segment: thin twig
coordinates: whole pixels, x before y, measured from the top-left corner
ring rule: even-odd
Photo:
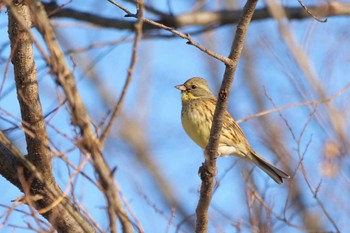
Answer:
[[[197,42],[193,40],[190,34],[186,34],[165,25],[145,18],[144,21],[158,27],[168,31],[182,38],[187,40],[186,44],[192,45],[196,47],[203,52],[216,59],[223,62],[226,65],[232,65],[232,63],[231,59],[228,58],[213,51],[208,49]]]
[[[248,0],[245,6],[244,6],[242,15],[237,26],[235,37],[233,41],[230,53],[228,59],[233,63],[226,64],[226,68],[222,84],[220,89],[211,129],[209,141],[204,153],[206,158],[205,162],[200,170],[202,182],[200,193],[200,198],[196,210],[197,219],[196,226],[196,233],[208,232],[208,211],[212,195],[214,183],[214,177],[216,174],[216,162],[217,150],[219,142],[219,139],[223,123],[224,113],[227,108],[228,97],[234,77],[240,55],[243,49],[244,43],[249,25],[251,21],[256,5],[258,0]]]
[[[193,45],[199,49],[203,52],[222,62],[226,65],[232,65],[232,61],[228,58],[208,49],[201,45],[197,42],[193,40],[190,34],[185,34],[161,23],[145,18],[142,18],[143,21],[152,25],[156,26],[156,28],[160,28],[168,31],[182,38],[187,40],[187,44]],[[107,0],[118,7],[126,13],[125,17],[131,17],[138,18],[137,14],[134,14],[124,7],[116,2],[112,0]]]
[[[316,109],[314,109],[314,111],[310,113],[310,115],[307,121],[304,126],[299,138],[296,142],[298,146],[298,149],[297,149],[299,157],[302,174],[305,181],[309,190],[312,194],[314,198],[315,198],[323,213],[333,226],[335,229],[337,233],[341,232],[335,221],[332,217],[328,212],[323,204],[317,195],[320,188],[320,184],[317,186],[315,190],[313,189],[309,180],[307,176],[306,170],[303,162],[304,158],[305,155],[311,143],[311,136],[303,152],[300,151],[301,140],[303,139],[304,133],[307,127],[310,123],[312,118],[316,111]]]
[[[169,233],[170,231],[170,227],[171,229],[172,222],[175,217],[175,208],[171,208],[171,217],[169,219],[166,230],[166,233]]]
[[[235,122],[240,123],[250,120],[251,119],[252,119],[260,117],[273,113],[292,108],[303,106],[314,105],[318,105],[327,103],[333,100],[338,97],[345,91],[350,88],[350,83],[349,83],[346,85],[340,90],[335,94],[331,96],[324,99],[319,100],[315,101],[308,101],[299,103],[291,104],[280,107],[276,107],[272,109],[260,112],[244,118],[240,119]]]
[[[294,228],[309,232],[313,232],[313,229],[309,229],[304,227],[304,226],[293,223],[289,220],[284,217],[286,216],[282,216],[274,211],[272,207],[268,204],[255,188],[250,185],[247,186],[247,187],[250,191],[254,193],[254,199],[258,201],[266,210],[269,214],[273,215],[276,219],[284,223],[290,227],[294,227]]]
[[[102,155],[102,147],[91,126],[91,121],[76,85],[73,75],[68,66],[63,53],[58,43],[53,29],[40,1],[36,0],[32,0],[29,5],[32,11],[36,26],[38,30],[42,35],[47,45],[47,47],[50,53],[50,59],[47,61],[50,66],[52,73],[57,77],[56,81],[63,89],[70,107],[72,119],[72,124],[79,128],[81,137],[80,142],[80,148],[85,154],[90,154],[94,162],[93,164],[109,206],[113,208],[121,223],[123,232],[131,233],[133,231],[132,224],[118,196],[118,192],[116,188],[113,184],[113,175]]]
[[[109,120],[105,129],[102,133],[99,139],[101,144],[103,144],[110,132],[113,124],[115,120],[119,115],[121,111],[123,104],[127,91],[132,79],[135,65],[137,60],[137,55],[139,44],[141,40],[142,36],[143,18],[143,1],[141,0],[139,1],[138,2],[138,11],[137,16],[138,20],[136,24],[135,25],[135,35],[134,42],[132,50],[132,55],[130,63],[128,70],[127,77],[121,94],[117,104],[116,105],[112,113],[110,120]],[[114,1],[108,0],[110,2],[114,4]],[[118,4],[117,6],[123,7]]]
[[[297,0],[302,7],[308,15],[309,15],[317,21],[322,23],[326,23],[327,22],[327,18],[325,19],[320,19],[313,15],[301,0]]]
[[[9,140],[0,130],[0,155],[2,162],[2,164],[6,164],[7,168],[12,168],[11,172],[16,174],[9,175],[2,173],[2,175],[16,185],[19,189],[23,191],[23,188],[18,179],[18,175],[16,171],[19,165],[24,166],[26,170],[30,172],[30,176],[34,178],[41,183],[42,186],[46,188],[45,191],[47,195],[51,195],[52,201],[58,198],[62,195],[62,191],[58,187],[58,186],[48,182],[31,162],[26,159],[21,153]],[[71,204],[66,198],[58,210],[63,218],[64,217],[73,218],[76,222],[78,226],[71,226],[70,230],[76,232],[94,232],[93,228],[89,225],[87,225],[82,217]],[[78,230],[81,226],[82,231]],[[68,211],[68,215],[64,213]],[[51,200],[50,202],[46,204],[51,204]],[[45,199],[41,200],[45,202]],[[15,161],[13,165],[13,160]]]

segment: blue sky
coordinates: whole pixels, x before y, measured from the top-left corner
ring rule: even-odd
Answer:
[[[141,130],[146,137],[150,159],[154,161],[162,175],[189,216],[194,215],[197,203],[200,180],[196,172],[203,161],[202,150],[191,141],[182,128],[180,117],[181,107],[180,94],[173,86],[183,83],[190,77],[199,76],[207,78],[215,94],[224,74],[224,65],[203,53],[180,38],[168,39],[157,38],[140,42],[138,58],[132,82],[126,98],[121,118],[139,119],[143,126],[132,130]],[[273,19],[252,22],[248,32],[245,51],[251,58],[241,57],[229,101],[229,110],[236,119],[247,117],[259,111],[248,85],[246,70],[252,71],[257,89],[256,95],[264,102],[265,110],[275,108],[264,93],[264,88],[277,106],[305,102],[296,91],[295,82],[305,89],[305,94],[313,93],[304,75],[291,56]],[[176,232],[176,225],[184,219],[175,211],[175,217],[171,220],[172,210],[165,202],[149,172],[135,155],[135,151],[119,134],[127,121],[118,118],[106,146],[104,155],[110,166],[117,167],[116,178],[125,199],[147,232],[166,232],[170,219],[172,224],[168,232]],[[127,74],[131,51],[131,42],[126,42],[113,46],[94,49],[66,57],[75,75],[79,89],[93,121],[97,125],[116,102]],[[327,23],[319,23],[311,19],[303,20],[292,20],[289,25],[293,30],[298,42],[308,56],[319,81],[325,86],[327,96],[333,95],[348,83],[350,48],[347,41],[349,30],[347,17],[330,17]],[[219,185],[213,197],[209,232],[235,232],[234,224],[240,224],[243,232],[251,232],[246,195],[247,186],[244,179],[253,167],[246,162],[233,158],[221,158],[217,160]],[[323,144],[336,136],[326,127],[322,127],[314,117],[306,130],[301,145],[302,151],[311,142],[305,155],[304,162],[313,189],[322,181],[319,197],[342,231],[346,232],[350,230],[347,224],[349,214],[345,206],[349,206],[347,199],[349,191],[342,188],[348,183],[347,172],[350,161],[344,157],[339,175],[332,179],[325,177],[321,171]],[[94,27],[72,20],[54,19],[53,23],[63,50],[82,47],[99,42],[104,42],[132,36],[129,32]],[[0,68],[1,80],[6,77],[0,101],[0,115],[19,124],[20,113],[13,83],[13,66],[5,74],[6,62],[10,52],[7,36],[1,36],[0,44],[5,49],[0,50],[1,60]],[[80,176],[75,189],[77,198],[104,229],[108,226],[103,195],[88,181]],[[275,212],[282,215],[288,195],[287,188],[291,188],[291,181],[278,186],[256,167],[252,173],[259,191]],[[71,137],[75,137],[67,110],[65,106],[49,120],[48,131],[53,144],[60,152],[72,149],[73,144],[57,132],[55,128]],[[40,92],[44,114],[57,106],[58,93],[62,94],[36,51]],[[271,150],[265,145],[262,137],[264,129],[263,121],[256,118],[240,124],[253,148],[281,168],[281,164]],[[234,27],[228,24],[204,36],[194,36],[195,40],[223,55],[228,55],[232,40]],[[286,170],[292,175],[295,171],[299,158],[296,152],[297,145],[283,120],[277,112],[262,118],[275,121],[275,126],[282,134],[284,145],[288,152],[289,166]],[[74,1],[67,6],[77,9],[112,17],[122,18],[124,14],[106,1],[96,5],[96,1]],[[321,219],[323,230],[335,231],[320,209],[307,186],[299,169],[295,177],[302,192],[307,208]],[[311,111],[306,107],[296,107],[281,112],[298,137],[309,117]],[[349,131],[347,102],[350,91],[346,91],[329,105],[338,110],[345,121],[345,133],[349,137]],[[31,217],[25,217],[20,213],[13,212],[5,223],[0,217],[0,232],[13,231],[12,223],[24,226],[26,221],[32,221]],[[67,167],[61,159],[53,158],[53,171],[57,181],[64,190],[68,180]],[[11,206],[10,200],[16,199],[21,193],[0,176],[3,191],[0,204]],[[273,232],[305,232],[273,218]],[[23,131],[16,129],[6,133],[26,154]],[[170,3],[175,14],[186,12],[193,6],[193,2],[174,2]],[[293,224],[302,225],[302,219],[288,203],[286,218]],[[84,158],[77,149],[65,154],[75,165]],[[1,35],[7,35],[7,13],[3,10],[0,14]],[[165,1],[152,1],[157,8],[167,11]],[[96,77],[103,86],[103,92],[99,91],[91,77]],[[324,113],[324,106],[319,106],[316,111],[329,122],[328,117]],[[0,118],[0,129],[5,130],[11,126]],[[95,178],[90,163],[83,171]],[[110,98],[112,103],[105,104],[102,94]],[[207,3],[206,10],[221,9],[220,3],[215,9]],[[27,207],[19,205],[18,209],[28,211]],[[0,206],[0,216],[7,209]],[[30,232],[17,228],[14,232]],[[86,67],[90,67],[94,73],[88,73]],[[191,29],[179,29],[185,33]],[[192,232],[187,228],[183,228],[184,232]],[[6,116],[4,110],[13,115]],[[71,58],[76,64],[74,70]]]

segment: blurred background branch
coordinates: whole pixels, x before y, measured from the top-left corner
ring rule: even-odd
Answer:
[[[154,19],[157,23],[178,29],[190,26],[200,26],[221,25],[219,26],[238,23],[239,18],[242,13],[242,10],[199,11],[197,11],[176,15],[169,14],[150,6],[145,5],[145,9],[160,19]],[[69,18],[89,23],[106,28],[112,28],[122,30],[129,30],[133,31],[135,22],[107,17],[101,17],[100,15],[81,11],[64,6],[62,7],[54,1],[48,3],[44,3],[45,8],[51,18]],[[350,4],[341,2],[331,2],[324,4],[320,4],[312,6],[308,6],[308,10],[318,17],[346,16],[350,16]],[[299,6],[295,7],[283,7],[289,19],[296,19],[300,20],[312,17],[304,9]],[[256,9],[254,16],[251,21],[269,19],[273,17],[268,7]],[[145,23],[143,30],[154,30],[159,28],[151,24]]]
[[[52,216],[74,221],[70,228],[73,232],[193,232],[195,228],[195,209],[199,197],[200,181],[196,172],[203,160],[202,151],[185,135],[180,122],[180,96],[173,86],[195,76],[202,76],[208,80],[215,94],[218,93],[225,66],[232,62],[225,56],[233,39],[233,25],[237,24],[245,1],[148,1],[143,4],[142,37],[135,48],[135,23],[141,22],[136,0],[115,1],[128,11],[128,15],[108,2],[71,0],[43,2],[46,11],[36,9],[41,1],[31,1],[33,16],[26,30],[14,30],[20,36],[29,35],[30,41],[19,42],[0,36],[0,150],[0,181],[2,185],[2,199],[0,205],[0,232],[51,232],[58,228]],[[350,142],[349,78],[349,4],[344,2],[311,0],[300,5],[298,1],[259,1],[245,40],[245,47],[239,60],[227,110],[238,120],[253,148],[292,175],[292,179],[280,186],[275,186],[263,173],[241,160],[233,158],[221,158],[216,161],[218,169],[208,217],[208,232],[349,232],[347,223],[350,215],[349,194]],[[36,96],[21,94],[27,89],[40,97],[41,110],[29,116],[39,120],[32,121],[22,118],[17,96],[27,98]],[[8,13],[3,10],[0,15],[0,33],[4,35],[17,25],[8,24]],[[29,71],[16,86],[15,72],[18,63],[29,66]],[[32,54],[19,54],[9,46],[32,46]],[[125,96],[122,107],[114,119],[109,120],[124,90]],[[104,134],[103,144],[98,143],[98,136],[105,130],[106,122],[110,122],[110,131]],[[40,181],[38,189],[27,190],[33,177]],[[7,6],[11,8],[16,1],[1,1],[0,8]],[[31,164],[26,155],[44,159]],[[34,195],[41,189],[50,199],[40,199],[44,195]],[[38,108],[32,103],[28,105],[28,113]],[[124,212],[117,215],[114,201]],[[137,63],[130,65],[137,48]],[[33,130],[40,121],[43,126],[42,130]],[[118,217],[123,218],[128,225],[127,231]],[[26,135],[39,141],[35,143],[26,140]],[[314,19],[328,19],[325,24]],[[42,208],[35,209],[35,204],[40,202]],[[132,82],[127,81],[132,70]],[[101,175],[108,184],[101,182]],[[48,210],[44,217],[39,214]],[[42,163],[42,169],[35,169]]]

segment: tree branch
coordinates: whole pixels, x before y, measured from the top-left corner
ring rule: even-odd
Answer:
[[[183,28],[189,26],[198,25],[202,26],[234,24],[238,22],[242,11],[240,10],[224,10],[220,11],[201,11],[188,13],[177,15],[173,15],[157,14],[162,16],[155,22],[166,25],[175,28]],[[91,23],[97,26],[100,26],[104,28],[111,28],[123,30],[134,30],[134,22],[112,18],[102,17],[96,14],[79,11],[68,7],[61,7],[54,1],[48,3],[44,3],[45,8],[51,18],[70,18]],[[313,13],[312,16],[302,8],[298,7],[286,7],[284,8],[288,15],[289,19],[306,19],[315,15],[318,17],[343,16],[350,16],[350,3],[332,2],[321,5],[315,5],[308,7],[308,11]],[[252,20],[263,20],[272,18],[272,17],[267,7],[256,10]],[[143,30],[154,30],[159,28],[157,26],[145,22]]]
[[[80,130],[81,137],[80,146],[84,153],[89,153],[93,159],[94,163],[94,167],[97,173],[101,187],[106,197],[109,206],[114,209],[115,214],[118,216],[123,228],[123,232],[127,233],[132,232],[132,225],[121,203],[117,189],[113,183],[114,181],[112,173],[102,155],[102,148],[95,134],[92,129],[89,116],[81,97],[77,89],[73,74],[71,73],[65,60],[64,55],[56,39],[55,34],[41,2],[37,0],[29,0],[28,4],[30,8],[35,26],[42,35],[50,53],[50,59],[46,61],[51,68],[52,73],[57,76],[56,82],[63,88],[72,113],[72,123],[77,126]]]
[[[0,131],[0,169],[1,175],[23,192],[24,192],[23,187],[18,177],[17,170],[18,167],[25,167],[28,177],[36,179],[39,184],[38,187],[41,187],[40,194],[36,188],[34,192],[25,198],[30,198],[36,194],[42,195],[42,198],[34,203],[34,207],[39,211],[44,207],[51,206],[56,200],[60,199],[61,201],[51,208],[42,214],[52,225],[58,232],[77,233],[95,232],[95,230],[86,218],[79,213],[66,196],[60,189],[56,183],[49,183],[36,168],[32,163],[28,161],[3,133],[4,132]],[[30,183],[25,184],[29,185]]]
[[[38,90],[38,83],[36,75],[36,69],[33,52],[31,36],[28,32],[31,26],[31,17],[29,12],[29,8],[25,5],[18,4],[9,9],[9,36],[11,44],[12,55],[12,61],[14,68],[17,96],[20,107],[23,127],[26,128],[25,133],[28,154],[28,158],[42,173],[45,178],[50,181],[53,180],[51,171],[52,167],[51,162],[51,153],[47,133],[45,126]],[[14,11],[16,11],[16,16],[14,16]],[[16,18],[21,16],[21,19]]]
[[[46,208],[46,211],[41,213],[59,232],[94,232],[94,230],[87,220],[77,212],[55,182],[51,169],[51,153],[48,140],[42,113],[41,104],[39,99],[36,75],[36,69],[33,57],[32,44],[32,40],[30,32],[31,20],[28,6],[17,2],[8,6],[9,16],[9,35],[11,43],[12,55],[18,99],[20,104],[23,125],[27,143],[27,149],[29,154],[26,158],[16,149],[1,131],[0,134],[0,160],[1,174],[24,193],[25,191],[25,198],[39,211]],[[24,172],[20,181],[17,167],[22,167],[26,168],[25,173]],[[41,197],[37,200],[31,199],[35,195]],[[28,187],[27,191],[24,190],[24,185]]]
[[[196,229],[196,233],[208,232],[208,211],[212,195],[214,183],[214,178],[216,174],[216,160],[217,152],[225,111],[227,107],[228,98],[239,58],[243,49],[247,31],[252,18],[258,0],[248,0],[243,10],[242,16],[239,21],[237,27],[234,39],[229,56],[232,61],[232,65],[226,65],[223,81],[219,93],[210,134],[208,145],[205,150],[205,162],[200,170],[202,182],[200,193],[200,197],[196,211],[197,216]]]
[[[137,59],[137,54],[139,42],[140,42],[142,37],[143,19],[143,2],[144,1],[140,0],[140,3],[138,3],[137,23],[135,25],[135,36],[133,45],[132,50],[132,55],[130,63],[128,70],[127,77],[121,94],[117,104],[116,105],[112,113],[112,115],[110,119],[107,124],[107,125],[100,138],[100,142],[103,143],[106,139],[112,127],[113,123],[118,116],[119,116],[126,94],[128,88],[132,78],[134,69]],[[113,0],[109,2],[113,3]]]
[[[148,23],[157,27],[168,31],[182,38],[187,40],[187,44],[193,45],[203,52],[221,61],[226,65],[230,65],[231,60],[226,57],[219,54],[213,51],[208,49],[201,45],[197,42],[193,40],[190,34],[185,34],[171,27],[165,25],[146,18],[143,18],[144,24]],[[127,9],[118,3],[112,0],[107,0],[110,2],[115,5],[121,9],[125,12],[127,17],[132,17],[137,18],[137,15],[133,14]]]

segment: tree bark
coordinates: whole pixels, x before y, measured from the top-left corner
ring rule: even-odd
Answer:
[[[0,146],[1,167],[9,166],[7,169],[1,170],[1,174],[25,193],[24,202],[34,208],[47,219],[58,232],[96,232],[88,220],[78,212],[66,196],[57,185],[52,175],[51,152],[40,101],[38,89],[38,84],[33,53],[31,27],[31,15],[28,7],[23,1],[16,1],[8,7],[9,15],[9,24],[8,29],[11,46],[11,58],[14,68],[17,96],[19,102],[22,118],[22,124],[25,134],[28,155],[24,157],[1,132],[0,138],[1,148]],[[34,200],[34,196],[39,197]]]

